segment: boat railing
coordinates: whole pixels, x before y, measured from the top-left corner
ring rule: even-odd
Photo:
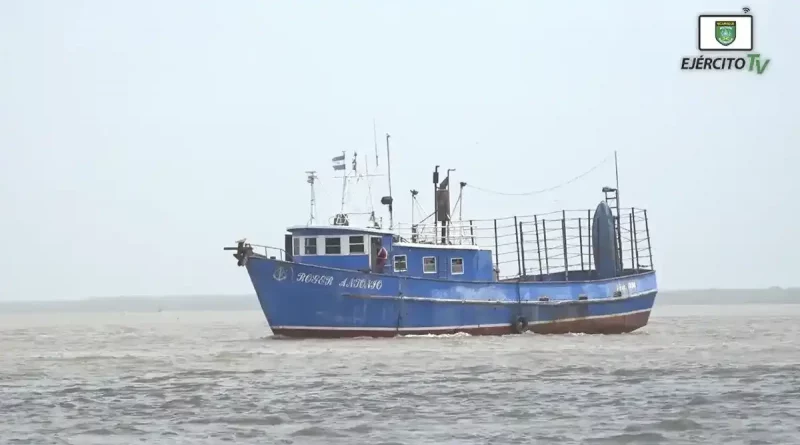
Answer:
[[[445,225],[429,223],[421,224],[412,224],[398,223],[396,226],[396,233],[403,239],[414,243],[425,244],[471,245],[477,245],[477,238],[474,231],[479,227],[471,221],[452,221]],[[444,235],[442,232],[444,228]]]
[[[591,210],[579,211],[565,211],[560,214],[537,215],[519,219],[517,230],[519,241],[517,274],[535,279],[556,279],[570,280],[569,276],[585,278],[591,277],[587,273],[594,269],[594,249],[592,245],[592,224],[594,215]],[[614,214],[617,250],[616,255],[618,263],[617,274],[622,275],[627,273],[653,269],[652,253],[647,211],[643,209],[627,208],[619,210],[619,215]]]
[[[398,225],[398,233],[402,239],[425,244],[475,245],[491,251],[499,279],[558,280],[589,279],[594,268],[594,257],[592,243],[593,210],[563,210],[550,213],[484,220],[472,220],[452,221],[445,225],[443,236],[441,224]],[[646,209],[626,208],[619,210],[619,216],[614,208],[617,248],[618,274],[653,269],[652,254],[647,213]]]
[[[267,258],[276,259],[283,261],[287,260],[286,259],[286,251],[282,248],[275,247],[266,245],[253,244],[249,244],[252,248],[253,253],[258,255],[262,255]]]

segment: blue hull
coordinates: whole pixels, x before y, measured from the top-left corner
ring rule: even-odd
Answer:
[[[389,336],[415,334],[438,334],[462,332],[487,335],[500,335],[524,331],[540,333],[599,333],[612,334],[630,332],[646,325],[657,293],[655,271],[605,280],[570,282],[463,282],[374,274],[277,260],[255,256],[248,259],[246,266],[267,320],[274,334],[293,337],[324,337]]]

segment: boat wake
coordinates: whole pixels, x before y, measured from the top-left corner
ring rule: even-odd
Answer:
[[[456,333],[436,334],[414,334],[400,335],[397,337],[404,338],[453,338],[468,337],[472,337],[471,333],[461,332]]]

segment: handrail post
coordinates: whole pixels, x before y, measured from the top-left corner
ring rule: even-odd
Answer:
[[[650,262],[650,266],[651,270],[654,270],[653,260],[652,257],[651,242],[650,238],[648,220],[647,215],[647,211],[645,208],[644,213],[644,217],[646,233],[648,246],[648,251]]]
[[[635,265],[634,260],[635,262],[634,245],[634,241],[632,233],[633,219],[633,213],[629,213],[629,225],[630,241],[631,257],[631,261],[632,269],[636,270],[635,269]]]
[[[470,226],[470,232],[471,244],[475,246],[475,242],[473,220],[469,220]]]
[[[592,221],[591,214],[591,210],[587,210],[587,219],[588,253],[588,268],[590,272],[592,269],[592,259],[593,255],[592,246],[592,232],[591,227]]]
[[[582,219],[578,217],[578,226],[579,244],[579,248],[581,263],[581,270],[583,271],[585,270],[584,263],[583,247],[582,242]]]
[[[565,281],[568,281],[568,255],[567,250],[566,227],[566,219],[565,210],[562,210],[562,243],[564,260],[564,264],[565,272],[564,270],[565,277]]]
[[[616,222],[617,246],[617,255],[616,276],[621,276],[623,268],[623,249],[621,237],[621,217],[619,213],[619,205],[617,199],[617,214],[615,218]]]
[[[639,250],[637,236],[635,220],[636,218],[635,214],[635,210],[633,207],[631,210],[631,215],[632,233],[633,243],[635,246],[635,256],[636,270],[638,270],[640,266],[639,259]]]
[[[519,242],[519,234],[517,222],[517,218],[518,217],[514,216],[515,236],[516,246],[518,261],[518,273],[521,277],[522,273],[522,269],[520,253]]]
[[[494,227],[495,249],[495,269],[499,270],[499,249],[498,244],[497,225],[497,221],[498,220],[494,219]]]
[[[521,275],[526,276],[525,258],[524,241],[523,223],[521,220],[519,223],[519,232],[521,259]]]
[[[536,215],[534,215],[535,230],[536,238],[537,251],[538,269],[538,275],[541,276],[542,274],[542,270],[541,253],[539,235],[538,224],[538,220]]]
[[[544,238],[544,244],[545,260],[546,274],[549,275],[549,260],[547,243],[547,239],[546,220],[544,219],[543,218],[542,223],[543,228],[542,230]]]

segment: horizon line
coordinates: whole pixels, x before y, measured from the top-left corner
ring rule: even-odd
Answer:
[[[256,293],[221,294],[168,294],[160,295],[156,294],[144,295],[117,295],[74,297],[59,299],[48,298],[18,299],[0,299],[0,304],[7,303],[41,303],[64,302],[74,302],[104,300],[121,299],[154,299],[187,298],[207,298],[212,297],[227,298],[256,297]],[[698,292],[719,291],[759,291],[782,290],[800,290],[800,287],[794,286],[783,287],[781,286],[758,287],[757,288],[741,287],[737,288],[733,287],[729,288],[715,287],[704,288],[662,289],[657,290],[659,294],[666,293]]]

